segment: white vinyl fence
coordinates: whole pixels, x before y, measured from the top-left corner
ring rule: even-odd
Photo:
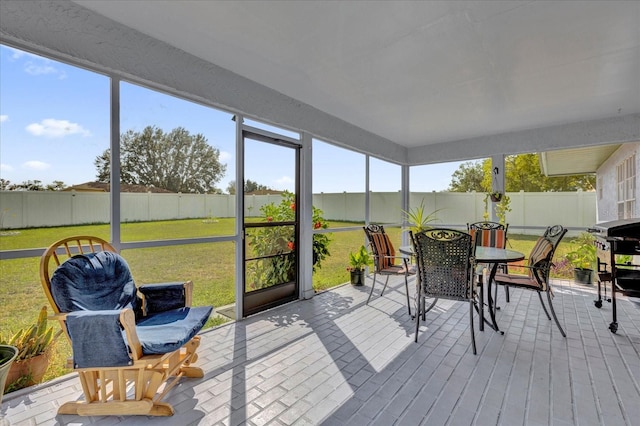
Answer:
[[[16,229],[101,223],[109,223],[109,194],[89,192],[15,191],[0,191],[0,229]],[[548,192],[540,193],[521,192],[509,193],[512,211],[506,214],[510,229],[524,234],[528,228],[533,229],[557,223],[573,229],[583,229],[591,226],[597,221],[596,192]],[[200,218],[214,218],[235,217],[235,195],[193,194],[121,193],[121,217],[123,222],[129,222]],[[418,206],[424,199],[425,211],[429,213],[436,211],[437,221],[433,224],[459,226],[483,219],[485,193],[428,192],[411,194],[410,203],[412,207]],[[322,210],[325,218],[331,220],[362,222],[365,217],[365,193],[320,193],[313,196],[313,205]],[[402,220],[401,197],[400,192],[370,193],[370,222],[400,224]],[[281,195],[248,195],[245,201],[246,215],[259,216],[261,206],[271,203],[279,204]]]

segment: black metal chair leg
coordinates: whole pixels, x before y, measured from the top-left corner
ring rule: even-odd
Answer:
[[[547,296],[549,305],[554,319],[563,337],[566,337],[566,334],[561,325],[558,319],[553,306],[551,298],[551,293],[547,291]]]
[[[473,352],[474,356],[477,353],[476,350],[475,336],[473,315],[474,305],[473,299],[469,301],[470,305],[470,323],[471,335]]]
[[[367,300],[366,304],[368,304],[372,296],[374,289],[376,281],[376,273],[374,272],[372,285],[371,288],[370,293]]]
[[[387,274],[384,286],[380,294],[381,297],[383,295],[385,290],[386,290],[388,283],[389,277]]]
[[[419,324],[420,320],[421,312],[424,309],[423,298],[420,291],[417,295],[418,303],[418,309],[416,313],[416,318],[415,341],[417,344],[418,340]]]
[[[408,278],[406,274],[405,275],[405,290],[407,302],[407,305],[409,316],[411,316],[410,299],[408,285]]]
[[[541,293],[540,291],[535,292],[537,293],[541,304],[542,304],[543,309],[548,319],[551,320],[551,316],[550,316],[548,311],[542,298]],[[549,295],[548,291],[547,294]]]

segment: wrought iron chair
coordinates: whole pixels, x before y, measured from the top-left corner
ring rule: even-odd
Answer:
[[[539,238],[528,256],[527,275],[520,275],[504,273],[497,273],[493,281],[498,285],[507,285],[511,288],[519,288],[536,291],[545,313],[548,319],[552,320],[542,298],[542,293],[546,293],[550,310],[557,326],[563,336],[567,336],[561,325],[555,312],[552,302],[553,292],[550,281],[550,271],[554,254],[558,245],[567,231],[562,225],[555,225],[547,228],[544,234]]]
[[[467,224],[467,232],[472,235],[476,246],[502,248],[502,249],[506,248],[507,238],[508,224],[503,224],[496,222],[484,221]],[[508,273],[507,264],[500,264],[498,268],[501,272]],[[479,265],[476,269],[477,274],[482,274],[486,266],[487,265]],[[505,297],[508,304],[509,301],[509,295],[508,286],[504,286],[505,292]],[[477,281],[481,283],[482,279]],[[495,298],[497,297],[497,292]]]
[[[473,240],[470,234],[457,230],[442,228],[436,228],[414,233],[409,231],[417,262],[418,274],[418,287],[415,341],[418,342],[418,336],[420,317],[426,318],[426,312],[433,307],[435,303],[426,309],[426,298],[445,299],[469,302],[470,310],[470,328],[473,352],[476,355],[476,350],[473,315],[476,301],[473,274],[475,266]]]
[[[406,256],[397,256],[393,245],[388,235],[385,231],[382,225],[371,224],[363,228],[368,240],[374,259],[374,275],[371,289],[366,303],[368,304],[373,294],[377,275],[387,276],[380,295],[381,297],[387,287],[388,281],[390,276],[404,276],[407,304],[409,315],[411,314],[410,300],[408,286],[408,275],[415,275],[415,268],[410,265]],[[400,260],[400,264],[395,263]]]
[[[41,258],[40,275],[44,291],[55,313],[53,319],[58,319],[71,344],[73,356],[69,366],[78,372],[84,395],[84,401],[65,402],[58,410],[58,414],[93,415],[130,415],[169,416],[173,414],[173,407],[162,399],[181,377],[203,378],[203,369],[190,365],[197,360],[196,350],[200,343],[199,332],[213,311],[211,306],[191,307],[192,281],[136,286],[125,261],[108,242],[96,237],[86,236],[74,236],[57,241],[47,248]]]

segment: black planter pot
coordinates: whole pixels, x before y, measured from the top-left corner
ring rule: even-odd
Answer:
[[[500,202],[502,198],[502,194],[498,193],[496,194],[491,194],[491,196],[490,197],[492,202]]]
[[[589,269],[574,268],[574,279],[577,283],[587,285],[592,285],[594,276],[594,270]]]
[[[353,271],[350,271],[350,283],[355,286],[362,286],[364,285],[365,277],[364,270],[357,270]]]

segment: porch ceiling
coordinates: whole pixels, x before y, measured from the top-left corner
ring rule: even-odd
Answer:
[[[144,1],[118,2],[77,0],[79,4],[151,36],[345,120],[406,147],[413,147],[526,129],[640,112],[639,90],[640,3],[603,1],[573,2],[556,1],[546,2],[459,2],[292,2],[288,1],[248,2],[152,2]]]

